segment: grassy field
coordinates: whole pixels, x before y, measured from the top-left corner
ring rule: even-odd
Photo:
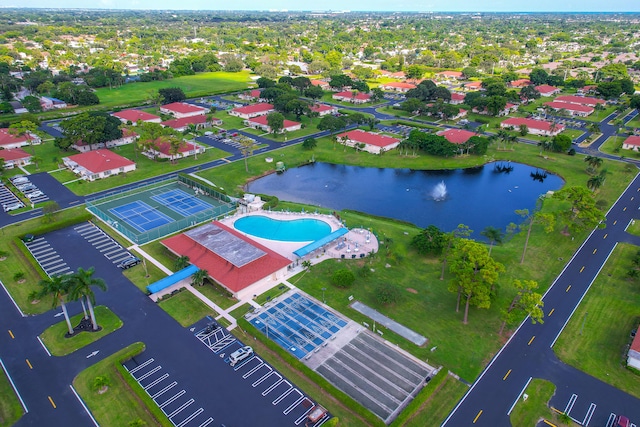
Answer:
[[[573,315],[553,349],[561,360],[599,379],[640,398],[640,376],[626,368],[626,351],[631,341],[630,332],[637,327],[640,321],[640,287],[637,279],[633,280],[627,278],[626,273],[632,266],[631,260],[638,250],[634,245],[620,244],[614,251],[582,302]]]
[[[162,81],[130,83],[114,89],[100,88],[96,92],[100,100],[100,106],[114,106],[137,105],[143,103],[149,99],[150,94],[162,88],[175,87],[180,87],[189,98],[242,90],[248,88],[250,80],[248,71],[243,71],[238,73],[218,72],[199,73],[192,76],[184,76]]]
[[[159,302],[158,305],[180,323],[184,327],[190,326],[209,314],[214,319],[218,314],[187,290],[184,290],[176,294]]]
[[[257,296],[255,300],[258,304],[262,305],[269,300],[274,299],[281,295],[285,293],[289,290],[288,286],[282,284],[277,287],[275,287],[264,293]]]
[[[556,426],[560,423],[557,421],[558,415],[549,408],[548,403],[555,392],[555,385],[551,382],[539,379],[533,379],[523,393],[529,395],[526,401],[521,398],[515,406],[510,416],[512,426],[527,427],[536,427],[542,419],[552,421]]]
[[[469,387],[448,374],[447,377],[436,391],[422,406],[416,413],[403,424],[398,425],[398,427],[439,427],[451,411],[459,399],[468,391]]]
[[[122,368],[121,363],[141,353],[144,349],[144,343],[135,343],[91,366],[83,371],[74,379],[73,384],[77,391],[96,419],[100,426],[128,426],[132,425],[145,426],[157,426],[170,427],[174,425],[165,417],[137,383]],[[106,390],[96,389],[93,385],[96,377],[104,377],[109,385]],[[143,423],[131,424],[138,420]],[[156,409],[152,415],[150,408]],[[138,393],[134,392],[134,388],[138,388]]]
[[[14,425],[21,417],[24,413],[23,409],[8,379],[3,370],[0,369],[0,427],[8,427]]]
[[[118,317],[105,306],[96,306],[94,309],[97,323],[102,329],[97,332],[78,332],[72,337],[66,339],[65,335],[68,331],[67,323],[63,320],[46,329],[40,336],[40,337],[53,356],[64,356],[84,347],[96,341],[122,327],[123,323]],[[82,313],[70,318],[72,326],[77,326],[83,317]]]

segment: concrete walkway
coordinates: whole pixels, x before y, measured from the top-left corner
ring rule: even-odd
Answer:
[[[166,274],[169,275],[173,274],[173,272],[143,250],[136,244],[133,245],[127,248],[129,250],[134,250],[140,254],[147,260],[148,260]]]

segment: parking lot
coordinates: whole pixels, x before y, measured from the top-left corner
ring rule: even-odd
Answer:
[[[238,136],[232,136],[238,132],[234,130],[230,130],[224,134],[215,135],[217,134],[207,135],[196,138],[197,141],[216,148],[229,152],[233,154],[239,153],[242,146],[237,140]]]
[[[23,194],[26,198],[30,200],[31,204],[35,204],[47,201],[50,199],[43,191],[39,189],[37,185],[32,182],[28,177],[21,175],[16,175],[10,179],[15,188]]]
[[[24,207],[24,203],[7,187],[4,185],[0,185],[0,204],[2,204],[3,210],[6,212]]]
[[[74,227],[74,230],[83,237],[105,257],[114,264],[118,264],[124,260],[132,257],[132,254],[101,229],[91,222],[89,222]]]
[[[179,384],[162,366],[158,360],[150,358],[138,363],[135,358],[126,362],[123,366],[153,400],[172,423],[176,427],[198,426],[203,427],[213,424],[214,418],[207,413],[191,394],[184,388],[184,384]]]
[[[582,426],[588,427],[591,426],[599,426],[603,420],[606,420],[606,427],[617,427],[615,421],[617,416],[620,415],[624,416],[624,414],[616,414],[606,410],[599,410],[597,404],[583,397],[581,398],[579,394],[573,393],[567,401],[566,399],[566,405],[557,409],[570,416],[573,421]],[[636,424],[630,422],[629,427],[636,427]]]
[[[242,380],[248,384],[264,399],[274,406],[281,410],[283,417],[283,425],[303,425],[317,427],[323,424],[331,417],[326,413],[322,418],[313,423],[306,424],[308,416],[315,406],[314,402],[286,378],[257,355],[253,355],[229,368]],[[223,328],[215,323],[210,326],[197,330],[194,335],[215,354],[229,364],[229,355],[245,345]]]
[[[53,249],[45,237],[38,237],[30,242],[25,242],[24,244],[44,271],[49,277],[71,273],[71,269],[57,251]]]

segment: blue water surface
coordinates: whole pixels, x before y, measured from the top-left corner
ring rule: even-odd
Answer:
[[[247,216],[238,220],[234,223],[234,227],[243,232],[254,236],[271,240],[298,242],[315,241],[331,233],[331,228],[329,224],[323,221],[315,219],[278,220],[263,216]]]
[[[337,210],[350,209],[375,215],[403,220],[424,227],[433,224],[445,231],[452,230],[463,223],[475,231],[474,236],[480,238],[479,233],[489,225],[504,230],[509,223],[520,223],[523,219],[513,212],[518,209],[534,209],[540,196],[550,191],[560,190],[564,181],[558,176],[524,164],[505,162],[494,162],[475,168],[435,171],[419,171],[407,169],[387,169],[318,163],[288,170],[282,174],[272,174],[254,181],[249,186],[248,191],[255,194],[269,194],[285,200],[330,208]],[[447,190],[441,200],[435,192],[442,182]]]

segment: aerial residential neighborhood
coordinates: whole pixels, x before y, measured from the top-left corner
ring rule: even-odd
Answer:
[[[0,425],[93,426],[533,426],[640,426],[640,174],[640,11],[634,2],[563,4],[542,0],[515,12],[462,0],[429,11],[420,2],[383,6],[351,3],[215,5],[172,5],[157,3],[86,5],[70,0],[52,6],[29,0],[24,6],[0,8],[0,320]]]

